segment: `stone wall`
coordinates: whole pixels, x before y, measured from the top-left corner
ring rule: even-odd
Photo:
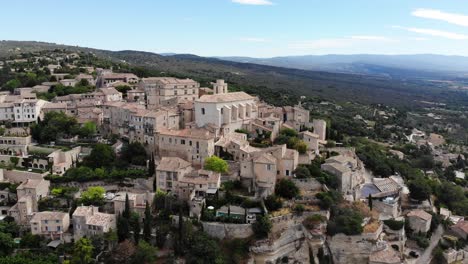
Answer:
[[[8,181],[14,183],[19,183],[24,182],[28,179],[43,179],[44,177],[47,173],[37,173],[25,171],[13,170],[0,169],[0,181]]]
[[[203,227],[203,231],[212,236],[221,239],[245,238],[249,237],[253,235],[252,224],[234,224],[214,222],[202,222]]]

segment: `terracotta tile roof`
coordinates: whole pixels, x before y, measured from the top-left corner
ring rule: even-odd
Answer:
[[[187,168],[188,167],[192,165],[188,162],[180,158],[176,157],[162,157],[162,158],[158,166],[157,165],[157,170],[162,171],[175,171],[179,169]]]
[[[52,211],[45,211],[43,212],[37,212],[33,217],[31,220],[31,222],[39,222],[43,220],[63,220],[68,214],[68,213]]]
[[[142,78],[142,82],[147,83],[153,83],[172,84],[192,84],[197,83],[197,82],[191,79],[181,79],[170,77],[151,77],[147,78]]]
[[[407,217],[417,217],[427,221],[430,221],[432,219],[432,215],[428,213],[423,210],[419,209],[418,209],[410,211],[407,215]]]
[[[163,129],[158,133],[161,135],[179,137],[189,138],[202,139],[207,140],[214,139],[214,135],[207,130],[202,128],[195,128],[191,129],[174,130],[168,129]]]
[[[457,228],[468,234],[468,221],[464,221],[464,220],[459,222],[453,226],[451,227],[453,228]]]
[[[195,101],[198,102],[214,103],[223,102],[228,102],[239,101],[252,100],[256,99],[254,97],[244,92],[231,92],[233,93],[220,94],[208,95],[204,95]]]

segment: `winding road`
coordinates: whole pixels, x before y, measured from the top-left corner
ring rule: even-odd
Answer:
[[[432,252],[437,245],[442,236],[444,232],[442,225],[439,225],[432,235],[431,237],[430,244],[425,250],[424,252],[417,261],[416,264],[429,264],[432,258]]]

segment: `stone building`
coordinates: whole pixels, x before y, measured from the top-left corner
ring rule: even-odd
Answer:
[[[78,206],[74,212],[72,216],[74,236],[75,241],[85,236],[90,237],[97,235],[103,235],[111,230],[116,230],[116,216],[113,214],[108,214],[99,212],[99,208],[91,206]]]
[[[157,133],[158,147],[159,147],[158,152],[160,157],[178,157],[190,162],[194,165],[201,166],[206,158],[214,155],[214,134],[208,130],[203,128],[196,128],[190,129],[186,128],[181,130],[174,130],[162,129]]]
[[[179,180],[188,173],[192,170],[191,163],[188,162],[180,158],[176,157],[162,157],[156,169],[156,178],[157,188],[165,192],[178,193],[177,189]]]
[[[211,95],[204,95],[195,101],[194,105],[195,109],[195,122],[198,127],[203,127],[209,125],[213,126],[221,134],[227,134],[233,132],[237,129],[241,129],[257,118],[257,109],[256,98],[253,97],[244,92],[234,92],[230,93],[220,93]],[[219,91],[223,92],[224,90]]]
[[[125,207],[126,196],[128,195],[130,207],[130,211],[138,213],[142,217],[144,217],[144,213],[147,202],[151,206],[153,202],[154,194],[149,192],[143,193],[138,193],[118,192],[112,200],[114,204],[114,214],[120,214],[124,211]]]
[[[189,101],[193,101],[198,98],[198,90],[200,86],[199,83],[191,79],[182,79],[167,77],[153,77],[149,78],[143,78],[140,83],[139,86],[140,89],[145,91],[147,99],[147,109],[156,109],[162,106],[170,106],[177,102],[181,100]],[[175,101],[170,100],[175,98]]]
[[[321,165],[321,169],[338,177],[339,185],[339,190],[344,194],[349,194],[354,195],[357,190],[358,190],[360,185],[364,183],[364,166],[355,153],[353,151],[342,154],[328,158],[325,163]]]
[[[67,232],[69,228],[70,224],[70,218],[69,213],[48,211],[40,212],[35,213],[30,222],[31,228],[31,233],[34,235],[39,235],[51,238],[52,240],[57,239],[63,239],[63,233]]]
[[[429,230],[431,225],[432,215],[420,209],[410,211],[407,215],[407,217],[409,224],[410,228],[412,229],[414,233],[427,233]]]

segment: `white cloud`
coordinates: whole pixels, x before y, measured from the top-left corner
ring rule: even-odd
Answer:
[[[242,37],[244,38],[240,38],[239,40],[245,42],[252,42],[257,43],[268,42],[269,40],[263,38],[251,37]]]
[[[405,27],[397,26],[393,26],[393,28],[395,28],[402,29],[407,31],[425,35],[429,35],[433,36],[446,38],[456,40],[466,40],[468,39],[468,35],[444,31],[433,29],[421,28]]]
[[[431,9],[417,9],[412,12],[412,15],[418,17],[431,19],[444,21],[453,24],[461,26],[465,26],[468,27],[468,16],[459,14],[443,12],[443,11]]]
[[[274,4],[270,1],[266,0],[232,0],[232,2],[245,5],[272,5]]]
[[[391,39],[383,36],[376,36],[364,35],[360,35],[358,36],[351,36],[351,39],[359,40],[376,41],[395,41]]]

